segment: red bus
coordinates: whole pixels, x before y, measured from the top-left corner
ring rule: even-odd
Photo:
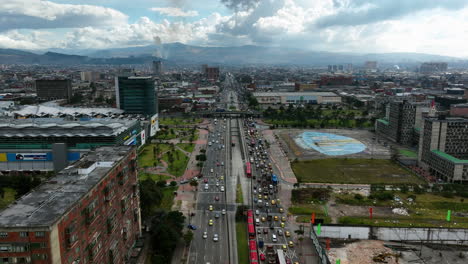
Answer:
[[[252,218],[253,220],[253,210],[247,210],[247,216],[248,218]]]
[[[258,259],[257,252],[250,252],[250,263],[252,264],[256,264],[258,263]]]
[[[255,237],[255,229],[254,224],[248,224],[248,227],[249,239],[254,239]]]
[[[250,162],[246,162],[246,175],[249,179],[252,175],[251,165]]]

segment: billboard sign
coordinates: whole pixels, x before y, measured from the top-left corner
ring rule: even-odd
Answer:
[[[142,130],[141,133],[141,145],[144,145],[146,143],[146,139],[145,130]]]
[[[47,153],[16,153],[15,158],[16,160],[29,161],[44,161],[48,160],[47,155]]]
[[[150,126],[150,137],[154,136],[158,130],[159,129],[159,125],[158,114],[156,114],[151,117]]]

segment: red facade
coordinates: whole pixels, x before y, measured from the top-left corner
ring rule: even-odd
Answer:
[[[10,230],[13,232],[4,232],[0,234],[7,233],[7,237],[0,237],[0,263],[10,260],[6,263],[35,263],[39,264],[52,263],[61,263],[65,264],[78,263],[124,263],[140,233],[140,224],[139,199],[136,162],[136,151],[133,149],[107,172],[105,176],[80,199],[52,226],[37,229],[48,230],[43,237],[37,237],[35,232],[28,231],[28,237],[19,237],[25,233],[20,230]],[[24,245],[26,249],[1,250],[1,245],[9,245]],[[24,257],[25,262],[18,261],[14,262],[12,258]],[[60,254],[60,262],[56,262],[58,254]],[[52,256],[56,256],[53,260]]]

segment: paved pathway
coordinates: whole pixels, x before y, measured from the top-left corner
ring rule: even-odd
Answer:
[[[269,142],[270,146],[270,157],[274,165],[278,168],[281,179],[288,183],[293,184],[298,182],[293,171],[290,165],[290,162],[284,152],[280,147],[275,138],[272,130],[265,130],[261,133],[263,133],[265,139]]]

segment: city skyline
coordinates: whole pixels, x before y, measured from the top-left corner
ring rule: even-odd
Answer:
[[[468,0],[434,1],[380,1],[376,3],[364,0],[324,0],[318,1],[292,0],[203,0],[194,2],[182,0],[135,0],[131,6],[125,1],[57,0],[50,1],[28,0],[5,0],[0,10],[2,21],[0,28],[0,48],[33,50],[62,49],[72,50],[81,49],[102,49],[179,42],[190,45],[211,46],[228,46],[251,45],[297,48],[314,51],[383,53],[390,52],[412,52],[436,54],[466,58],[468,53],[464,47],[467,39],[466,29],[468,25]]]

